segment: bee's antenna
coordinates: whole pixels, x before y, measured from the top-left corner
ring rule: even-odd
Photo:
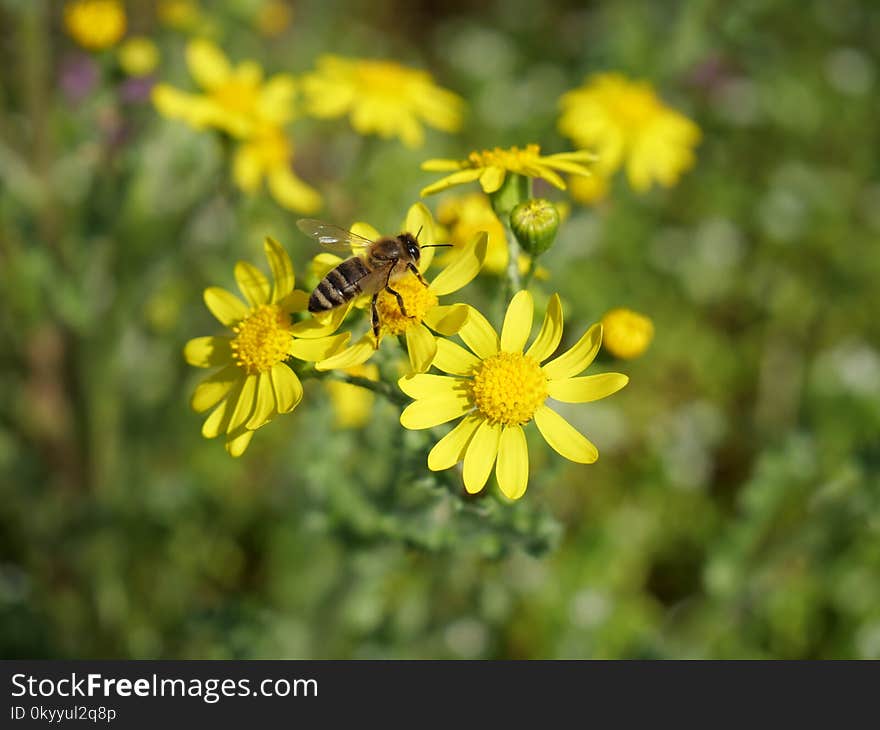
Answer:
[[[423,229],[423,224],[418,230],[415,236],[416,241],[418,241],[419,236]]]
[[[422,245],[421,248],[442,247],[453,247],[453,244],[449,243],[444,243],[446,244],[438,244]]]

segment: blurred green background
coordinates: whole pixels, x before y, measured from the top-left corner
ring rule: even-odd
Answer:
[[[877,88],[880,6],[868,0],[696,0],[677,2],[447,2],[295,2],[289,27],[268,38],[257,27],[261,0],[201,3],[207,33],[234,59],[256,58],[269,72],[304,73],[321,53],[390,58],[422,68],[468,101],[468,117],[459,136],[429,131],[422,150],[355,135],[347,123],[301,119],[292,126],[298,173],[326,196],[321,218],[345,224],[357,218],[393,230],[433,175],[418,169],[427,157],[462,157],[471,149],[536,141],[549,153],[571,148],[555,131],[558,96],[594,71],[612,70],[651,80],[666,102],[693,118],[704,131],[697,164],[674,189],[636,196],[618,175],[608,200],[592,208],[574,205],[556,246],[541,261],[551,274],[538,288],[564,296],[570,339],[613,306],[628,306],[651,315],[658,335],[648,353],[630,364],[604,358],[596,368],[629,373],[632,382],[619,396],[564,413],[597,443],[603,456],[587,468],[534,448],[529,492],[512,507],[491,497],[468,501],[424,478],[428,471],[400,456],[424,447],[424,436],[400,430],[395,406],[380,401],[366,429],[338,430],[321,384],[306,382],[306,399],[296,412],[261,429],[243,459],[230,459],[219,441],[205,441],[187,400],[199,376],[180,356],[188,338],[220,331],[201,301],[205,285],[233,286],[232,265],[240,258],[262,265],[261,240],[271,234],[290,251],[301,279],[315,246],[295,230],[295,216],[264,195],[248,198],[234,190],[220,139],[162,118],[115,67],[111,52],[88,54],[63,33],[61,2],[1,0],[0,22],[0,656],[14,657],[259,658],[880,658],[880,193]],[[187,33],[158,24],[153,2],[128,2],[129,29],[155,39],[162,56],[154,77],[192,89],[182,58]],[[80,90],[63,81],[87,66],[95,78]],[[489,299],[494,283],[471,286],[473,300]]]

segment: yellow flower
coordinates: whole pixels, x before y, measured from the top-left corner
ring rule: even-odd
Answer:
[[[140,36],[127,39],[120,47],[118,53],[120,66],[130,76],[139,77],[148,75],[157,67],[159,60],[159,50],[153,41],[146,37]]]
[[[650,318],[646,316],[625,308],[615,308],[606,313],[602,319],[605,337],[604,342],[605,347],[611,354],[623,359],[633,359],[643,354],[650,344],[654,335],[654,326]]]
[[[615,372],[575,378],[591,364],[601,345],[602,325],[593,325],[571,349],[546,363],[562,339],[563,319],[559,295],[551,297],[542,328],[528,350],[522,352],[532,329],[533,301],[527,290],[518,292],[508,306],[500,337],[486,319],[474,309],[459,334],[470,351],[446,339],[440,340],[434,365],[451,376],[420,374],[403,377],[398,383],[403,392],[416,400],[401,412],[400,423],[408,429],[426,429],[460,418],[460,422],[433,447],[428,458],[429,470],[444,470],[462,461],[465,489],[472,494],[482,490],[493,467],[502,493],[511,499],[519,499],[526,490],[529,472],[528,452],[523,426],[533,420],[547,443],[562,456],[578,463],[593,463],[599,456],[595,446],[545,403],[549,398],[568,403],[582,403],[601,399],[625,387],[628,377]]]
[[[561,99],[562,114],[559,121],[559,130],[580,146],[593,149],[598,153],[597,169],[606,176],[625,166],[630,183],[636,191],[646,191],[654,181],[667,188],[677,183],[681,174],[695,163],[694,149],[701,136],[699,128],[693,121],[662,103],[649,83],[631,81],[618,73],[601,73],[588,78],[584,85],[563,95]]]
[[[102,50],[114,45],[124,36],[126,29],[126,14],[123,4],[117,0],[74,0],[67,3],[64,9],[64,25],[69,35],[81,46],[90,50]]]
[[[296,88],[293,78],[285,74],[278,74],[264,81],[262,68],[255,61],[245,61],[233,67],[219,48],[210,41],[198,38],[187,45],[186,54],[187,64],[192,76],[205,93],[195,94],[185,92],[167,84],[158,84],[153,91],[153,101],[160,113],[171,118],[181,119],[197,129],[216,128],[242,139],[259,132],[267,125],[279,127],[291,120],[293,114],[292,103]]]
[[[470,243],[478,232],[485,231],[488,236],[487,252],[484,267],[485,271],[495,274],[502,274],[506,272],[509,255],[504,226],[492,208],[488,198],[480,192],[475,192],[446,198],[439,203],[437,211],[437,220],[450,230],[449,240],[456,249],[463,247]],[[524,274],[528,268],[529,257],[521,253],[518,262],[520,273]],[[458,255],[454,248],[442,260]]]
[[[384,138],[399,137],[409,148],[423,145],[424,134],[422,124],[447,132],[456,132],[461,128],[463,100],[454,93],[435,85],[430,74],[389,61],[345,58],[333,55],[325,55],[318,59],[316,71],[306,74],[302,81],[308,114],[320,118],[337,118],[348,114],[354,130],[363,135],[375,134]]]
[[[256,24],[259,31],[264,35],[268,37],[275,37],[281,35],[289,26],[291,22],[293,14],[291,6],[283,0],[267,0],[259,9],[256,16]]]
[[[473,151],[465,160],[433,159],[423,162],[421,169],[429,171],[454,172],[423,189],[420,195],[425,196],[462,184],[478,180],[484,192],[490,194],[500,189],[508,172],[532,178],[542,178],[561,190],[567,189],[565,182],[558,172],[588,176],[592,173],[584,164],[595,159],[593,154],[584,150],[541,157],[539,144],[528,144],[523,150],[515,146],[508,149],[496,148],[492,150]]]
[[[191,30],[202,20],[202,12],[198,3],[193,0],[160,0],[157,11],[159,21],[168,26],[180,30]]]
[[[240,189],[247,193],[254,193],[259,189],[264,178],[267,180],[269,191],[279,204],[289,209],[303,213],[313,213],[321,207],[322,201],[320,194],[296,176],[291,168],[294,148],[292,143],[280,128],[274,126],[266,125],[252,136],[239,144],[233,162],[233,178]]]
[[[411,369],[416,372],[424,372],[429,368],[437,352],[437,340],[432,331],[448,336],[457,333],[466,321],[469,309],[465,304],[440,305],[439,298],[463,288],[479,273],[485,259],[487,241],[485,232],[481,232],[431,280],[426,288],[413,274],[404,276],[394,283],[394,288],[402,297],[408,316],[404,316],[395,297],[384,290],[380,291],[377,302],[380,324],[379,338],[388,335],[405,337]],[[348,348],[316,365],[317,370],[346,368],[366,362],[378,347],[371,330],[361,338]],[[421,229],[420,240],[421,244],[433,244],[435,225],[430,213],[424,205],[417,203],[409,209],[404,229],[412,233]],[[373,241],[381,236],[369,224],[357,223],[350,229]],[[426,271],[431,262],[434,249],[425,249],[418,266],[422,272]],[[322,263],[330,267],[341,259],[329,259],[325,256]]]
[[[290,315],[307,310],[308,293],[296,290],[293,266],[286,252],[276,241],[266,239],[265,251],[273,276],[272,285],[258,268],[241,261],[235,266],[235,277],[246,303],[234,294],[218,287],[205,289],[204,298],[208,308],[220,322],[232,330],[232,336],[199,337],[189,341],[183,351],[188,364],[201,368],[221,367],[198,385],[191,399],[192,408],[199,413],[213,409],[201,429],[206,439],[225,434],[227,450],[234,458],[243,454],[256,430],[277,415],[292,411],[302,399],[303,390],[299,379],[286,362],[291,357],[308,361],[324,359],[348,342],[349,334],[331,335],[341,321],[341,316],[332,316],[323,322],[310,317],[294,323]]]
[[[369,422],[375,398],[374,393],[368,389],[354,384],[337,380],[328,380],[325,384],[334,408],[336,428],[349,429],[360,428]],[[364,364],[342,370],[347,374],[364,378],[374,381],[379,380],[379,370],[375,364]]]
[[[572,198],[578,202],[587,205],[598,203],[605,199],[608,195],[609,185],[607,176],[603,174],[595,174],[589,177],[572,177],[569,179],[570,193]]]

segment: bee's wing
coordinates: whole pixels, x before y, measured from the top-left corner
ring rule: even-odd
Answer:
[[[322,246],[332,249],[350,251],[354,249],[363,249],[373,244],[371,240],[332,224],[314,219],[299,219],[296,224],[302,232],[318,241]]]

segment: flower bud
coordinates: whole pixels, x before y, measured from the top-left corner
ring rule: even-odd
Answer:
[[[560,221],[559,211],[553,203],[545,199],[530,199],[516,206],[510,214],[510,222],[511,228],[519,244],[524,251],[533,256],[539,255],[549,249],[554,242]]]
[[[609,311],[602,317],[603,335],[603,344],[606,350],[615,356],[624,359],[632,359],[641,356],[651,343],[654,333],[654,325],[649,317],[625,308],[617,308]]]

